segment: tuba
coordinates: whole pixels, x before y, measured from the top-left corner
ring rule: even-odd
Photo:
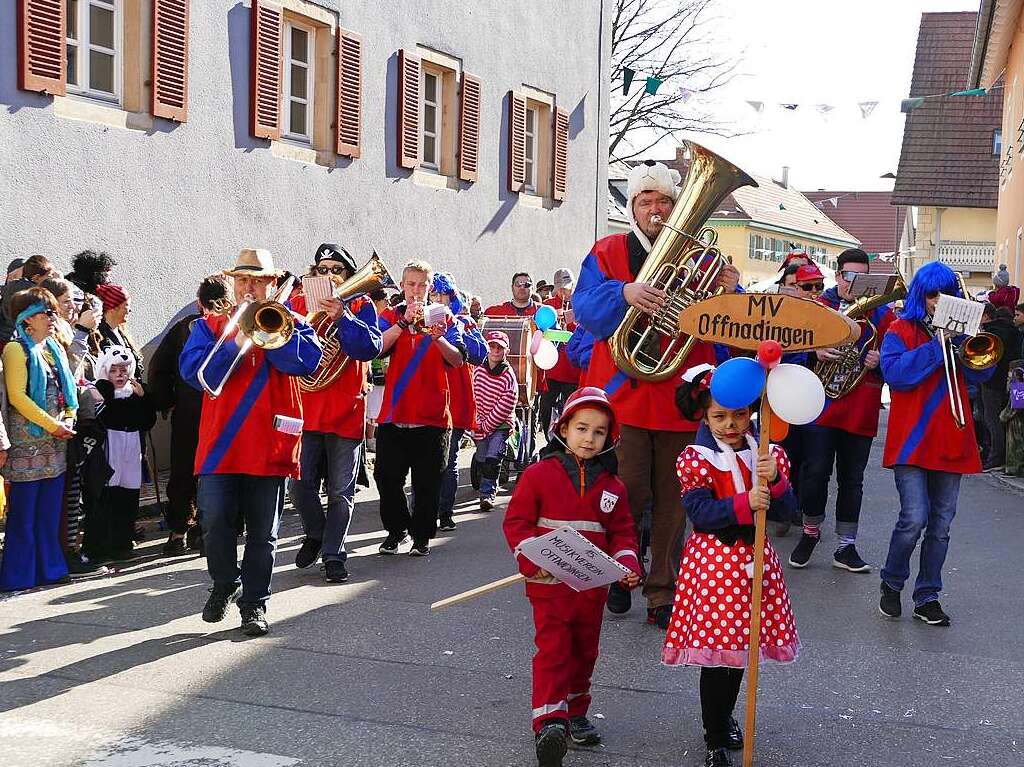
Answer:
[[[316,311],[310,314],[308,322],[315,330],[321,342],[323,353],[320,365],[312,374],[299,378],[299,387],[304,392],[315,392],[322,391],[339,378],[350,358],[342,352],[337,337],[336,324],[325,311]],[[394,282],[380,258],[374,253],[369,261],[347,280],[336,279],[334,297],[348,302],[381,288],[395,287]]]
[[[858,340],[840,347],[838,358],[833,360],[818,360],[814,368],[814,373],[822,382],[826,396],[832,399],[838,399],[850,393],[860,382],[867,372],[863,359],[865,354],[878,340],[878,329],[868,317],[875,309],[906,297],[907,289],[903,276],[896,270],[897,281],[891,293],[863,296],[858,298],[843,313],[847,318],[859,322],[863,320],[870,334],[863,344]]]
[[[651,315],[634,306],[628,307],[623,321],[608,340],[610,352],[617,368],[630,377],[653,382],[664,380],[678,374],[695,342],[695,338],[679,335],[678,316],[685,307],[721,293],[713,287],[721,271],[731,261],[716,247],[717,233],[703,225],[728,194],[743,186],[758,186],[756,182],[742,170],[698,144],[686,140],[691,160],[687,176],[670,216],[663,226],[635,280],[665,291],[667,295],[666,305]]]

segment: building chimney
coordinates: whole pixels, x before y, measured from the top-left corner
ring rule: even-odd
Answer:
[[[789,188],[789,166],[783,166],[782,171],[781,183],[784,188]]]

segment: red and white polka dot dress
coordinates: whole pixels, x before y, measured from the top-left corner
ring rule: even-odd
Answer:
[[[753,547],[740,539],[730,547],[713,534],[695,532],[688,539],[683,552],[672,615],[662,655],[663,663],[670,665],[724,666],[742,668],[747,665],[752,581]],[[762,594],[760,652],[762,660],[790,662],[796,659],[800,645],[792,610],[780,563],[770,542],[766,540]],[[731,497],[734,483],[730,472],[717,468],[696,450],[688,448],[680,457],[677,468],[684,493],[696,488],[708,488],[716,498]],[[783,451],[772,446],[784,474],[788,475],[788,462]],[[741,460],[739,467],[745,483],[750,484],[749,471]]]

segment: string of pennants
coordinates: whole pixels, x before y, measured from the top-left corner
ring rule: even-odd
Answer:
[[[1003,84],[998,84],[988,88],[973,88],[902,99],[900,103],[900,112],[907,113],[931,100],[958,97],[983,97],[1003,88]],[[824,103],[805,104],[794,102],[778,102],[773,105],[779,109],[792,112],[803,109],[813,109],[819,116],[828,117],[839,105]],[[645,95],[656,95],[665,83],[663,79],[652,76],[644,76],[645,87],[639,93],[641,98]],[[624,66],[622,96],[628,96],[634,81],[640,72]],[[862,119],[868,119],[880,104],[879,100],[856,101]],[[684,104],[701,94],[697,91],[679,86],[674,91]],[[763,100],[743,100],[756,114],[764,114],[770,103]]]

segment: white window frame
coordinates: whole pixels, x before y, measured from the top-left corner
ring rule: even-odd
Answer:
[[[77,50],[77,85],[68,83],[68,92],[74,94],[120,105],[122,96],[122,72],[123,28],[121,0],[77,0],[77,25],[78,39],[65,38],[65,46],[74,46]],[[114,50],[93,44],[91,40],[91,31],[89,27],[89,10],[93,5],[113,12]],[[113,93],[95,90],[89,87],[90,77],[90,53],[93,49],[111,55],[113,59]]]
[[[524,191],[531,194],[536,194],[537,190],[538,129],[539,110],[528,105],[526,106],[524,120]],[[530,131],[529,124],[532,115],[533,127]]]
[[[313,141],[315,76],[314,66],[316,55],[316,28],[288,19],[284,26],[284,75],[282,79],[282,97],[281,101],[282,123],[288,128],[282,131],[282,137],[300,143],[311,145]],[[292,28],[307,33],[307,62],[293,61],[291,52]],[[293,63],[306,69],[306,98],[300,98],[293,95],[291,89],[291,72]],[[291,130],[290,107],[293,102],[305,104],[306,108],[306,118],[305,133],[296,133]]]
[[[441,160],[443,133],[444,76],[426,68],[421,68],[420,88],[421,96],[420,112],[421,132],[419,144],[419,157],[420,167],[438,173],[441,169]],[[435,98],[432,102],[427,99],[426,82],[428,77],[433,78],[436,84],[435,89]],[[434,146],[434,161],[427,160],[424,155],[427,138],[432,138]],[[426,116],[427,106],[432,106],[434,110],[434,123],[428,127]]]

